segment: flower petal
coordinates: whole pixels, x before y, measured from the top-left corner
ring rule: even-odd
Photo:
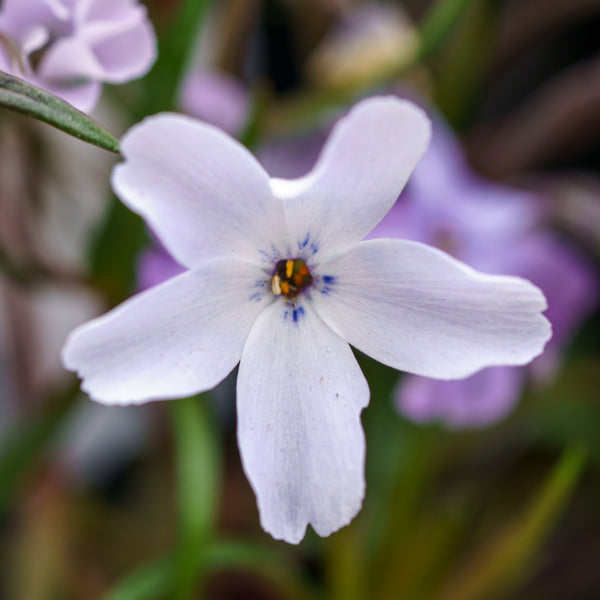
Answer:
[[[57,18],[61,18],[65,16],[65,8],[60,5],[56,0],[3,0],[1,4],[0,19],[2,22],[3,31],[11,37],[16,37],[18,40],[30,27],[46,26],[53,24]]]
[[[102,80],[104,71],[93,52],[82,36],[63,37],[57,40],[50,46],[41,61],[37,72],[38,76],[49,81],[61,82],[79,78],[83,79]]]
[[[366,100],[356,105],[347,116],[338,122],[324,147],[315,168],[305,177],[294,180],[273,179],[272,186],[275,194],[285,200],[292,238],[299,242],[309,235],[312,245],[319,250],[323,259],[339,254],[365,237],[391,208],[426,148],[430,137],[430,123],[423,111],[411,103],[394,97],[380,97]],[[319,223],[319,230],[314,229],[314,223]]]
[[[94,81],[90,81],[75,85],[61,85],[51,81],[45,80],[41,81],[35,77],[30,77],[31,82],[41,87],[58,96],[83,112],[91,112],[97,105],[101,95],[102,87],[101,83]]]
[[[364,473],[365,441],[359,414],[367,404],[369,397],[368,385],[348,345],[324,325],[309,305],[292,307],[282,302],[275,302],[262,313],[251,330],[241,358],[237,386],[238,440],[245,472],[257,496],[262,527],[274,537],[292,543],[299,543],[309,522],[320,536],[326,536],[348,523],[360,509],[365,489]]]
[[[519,398],[524,381],[524,369],[516,367],[491,367],[480,371],[467,378],[453,381],[446,381],[410,375],[403,378],[396,391],[396,401],[398,409],[408,418],[421,422],[441,421],[450,428],[479,427],[489,425],[505,417],[512,409]]]
[[[89,27],[82,33],[90,42],[94,53],[103,70],[102,81],[121,83],[140,77],[147,72],[156,59],[156,38],[152,27],[148,21],[140,18],[139,22],[124,31],[118,31],[118,22],[114,26],[114,31],[109,36],[109,24],[99,23]],[[92,37],[105,37],[105,39],[99,39],[92,41]]]
[[[106,404],[136,404],[151,400],[188,396],[214,387],[233,369],[239,360],[250,327],[271,296],[262,293],[263,272],[249,263],[234,258],[209,263],[173,278],[165,283],[133,297],[108,313],[80,327],[71,333],[63,349],[63,364],[70,370],[77,371],[83,380],[82,387],[93,399]]]
[[[362,351],[379,361],[397,369],[440,379],[453,379],[467,376],[484,367],[525,364],[540,353],[551,334],[550,323],[540,314],[547,306],[542,292],[528,281],[514,277],[485,275],[477,272],[440,251],[416,242],[393,240],[369,240],[361,243],[342,257],[320,267],[321,280],[312,296],[319,316],[343,338]]]
[[[214,127],[181,115],[161,114],[147,119],[130,129],[122,139],[121,150],[127,161],[114,168],[112,180],[113,189],[125,204],[144,217],[170,252],[181,264],[191,267],[208,258],[239,256],[259,261],[260,244],[267,234],[270,239],[283,240],[287,237],[283,205],[271,194],[268,176],[252,155],[241,145]],[[270,245],[262,251],[273,254]]]
[[[502,267],[505,272],[529,279],[543,291],[548,301],[547,317],[552,324],[553,336],[542,355],[531,365],[535,376],[542,378],[547,377],[558,364],[565,346],[569,343],[574,334],[597,307],[600,299],[600,283],[593,267],[586,258],[562,240],[547,232],[535,232],[504,249],[504,253],[497,257],[496,269]]]

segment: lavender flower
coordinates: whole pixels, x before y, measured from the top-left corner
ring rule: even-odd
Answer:
[[[483,180],[470,169],[457,143],[441,122],[437,122],[430,148],[413,175],[408,188],[370,237],[397,237],[419,241],[439,247],[481,271],[522,276],[536,283],[545,293],[549,306],[547,315],[553,326],[553,337],[542,355],[533,362],[528,371],[538,378],[549,376],[559,363],[560,354],[577,329],[597,304],[598,294],[596,280],[590,267],[582,257],[566,243],[542,228],[543,211],[539,199],[529,193],[497,185]],[[398,387],[397,396],[398,407],[407,417],[420,421],[439,420],[452,427],[480,426],[492,423],[507,415],[519,398],[526,376],[524,368],[491,367],[461,381],[442,381],[413,376],[406,376]]]
[[[150,68],[156,57],[156,44],[154,32],[146,14],[146,9],[134,0],[4,0],[0,14],[0,69],[25,79],[61,97],[81,110],[88,112],[94,108],[100,96],[102,82],[122,83],[141,76]]]
[[[207,69],[193,70],[186,78],[182,89],[180,102],[182,110],[189,115],[216,126],[233,136],[239,135],[246,120],[249,106],[249,99],[247,90],[238,80],[224,73]]]

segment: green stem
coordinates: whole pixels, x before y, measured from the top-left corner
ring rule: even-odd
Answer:
[[[207,397],[201,398],[196,397],[170,403],[170,410],[174,429],[177,457],[178,546],[175,558],[174,575],[175,598],[182,600],[188,599],[203,574],[198,565],[198,556],[203,554],[212,536],[217,502],[220,468],[219,448],[215,427],[211,419]]]

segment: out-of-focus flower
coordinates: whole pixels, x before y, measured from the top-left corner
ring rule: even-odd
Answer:
[[[96,400],[108,404],[133,404],[194,394],[214,387],[240,362],[237,386],[238,438],[244,469],[256,493],[263,527],[274,536],[297,544],[310,522],[319,535],[328,535],[350,521],[360,508],[364,492],[364,436],[359,417],[369,398],[369,387],[348,344],[395,368],[442,378],[465,377],[484,367],[499,364],[524,364],[540,353],[550,334],[543,294],[523,279],[481,274],[436,249],[415,242],[396,240],[361,241],[392,206],[429,141],[429,123],[422,111],[410,103],[390,97],[370,99],[358,105],[334,128],[313,171],[297,180],[271,179],[247,150],[215,128],[181,116],[161,115],[146,120],[124,136],[121,148],[126,161],[114,170],[113,185],[121,200],[143,216],[165,246],[188,271],[133,298],[102,317],[78,328],[70,335],[63,352],[64,364],[81,375],[84,389]]]
[[[242,129],[248,115],[249,99],[247,89],[237,79],[224,73],[208,69],[198,69],[191,72],[186,78],[182,90],[180,102],[182,110],[189,115],[216,126],[233,136],[237,136]]]
[[[187,270],[174,260],[159,243],[155,245],[145,250],[140,256],[137,267],[137,281],[138,289],[143,290],[153,287]]]
[[[81,110],[89,112],[95,107],[100,95],[102,82],[123,83],[141,76],[150,68],[156,57],[156,41],[152,26],[147,18],[146,9],[135,0],[4,0],[0,13],[0,69],[25,79],[63,98]]]
[[[378,2],[369,2],[347,15],[338,26],[329,33],[312,55],[308,64],[308,74],[317,85],[330,88],[365,88],[397,71],[413,59],[418,45],[418,34],[408,17],[395,5]]]
[[[274,177],[289,178],[295,178],[303,176],[312,169],[326,140],[331,127],[330,123],[328,126],[278,138],[270,138],[257,149],[257,157],[262,166]]]
[[[553,326],[553,337],[542,355],[532,363],[529,371],[538,377],[547,376],[556,366],[562,350],[599,300],[596,279],[591,268],[579,254],[556,236],[541,228],[543,214],[540,202],[533,194],[490,183],[479,178],[469,167],[458,144],[439,121],[435,127],[432,143],[415,172],[408,188],[386,217],[372,233],[370,237],[397,237],[419,241],[439,247],[481,271],[517,275],[531,280],[544,291],[549,305],[547,315]],[[524,369],[496,367],[479,372],[472,377],[458,381],[444,381],[408,376],[400,383],[397,393],[398,406],[407,417],[420,421],[439,420],[453,427],[481,426],[495,422],[508,414],[519,398],[526,376]]]

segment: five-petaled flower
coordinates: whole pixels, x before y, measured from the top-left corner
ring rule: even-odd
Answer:
[[[147,9],[136,0],[3,0],[0,12],[0,69],[29,81],[61,97],[81,110],[88,112],[94,108],[100,96],[102,82],[123,83],[139,77],[147,72],[156,58],[156,43],[154,31],[147,17]]]
[[[446,379],[463,377],[492,364],[523,364],[539,354],[550,335],[542,292],[524,279],[480,274],[438,250],[416,242],[384,239],[361,241],[390,209],[429,142],[430,123],[422,111],[410,103],[389,97],[368,99],[355,107],[334,129],[313,171],[297,180],[270,179],[248,150],[215,128],[178,115],[162,114],[143,121],[124,136],[121,149],[126,160],[114,169],[113,188],[125,204],[144,218],[162,242],[187,271],[137,296],[72,333],[63,351],[64,364],[83,378],[83,388],[99,403],[126,404],[191,395],[214,387],[240,362],[237,384],[238,441],[245,471],[257,496],[262,527],[276,538],[295,543],[301,541],[308,523],[323,537],[348,523],[360,509],[364,492],[365,442],[359,415],[370,399],[368,385],[348,344],[396,369]]]

